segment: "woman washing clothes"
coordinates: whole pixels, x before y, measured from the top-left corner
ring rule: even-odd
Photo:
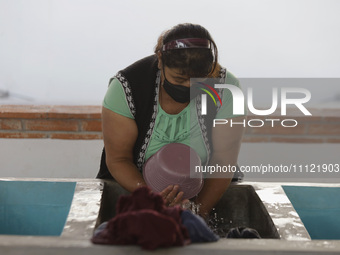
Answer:
[[[224,80],[226,84],[239,86],[238,81],[235,77],[218,63],[218,52],[214,41],[207,30],[199,25],[186,23],[180,24],[165,32],[159,37],[154,54],[138,61],[119,72],[115,77],[110,80],[109,87],[103,101],[102,116],[104,144],[101,165],[97,178],[106,179],[115,179],[122,187],[131,192],[137,188],[146,185],[142,173],[143,166],[147,159],[165,145],[172,143],[183,143],[194,149],[201,158],[202,165],[236,166],[242,137],[244,130],[243,125],[217,125],[212,129],[212,120],[205,116],[199,116],[200,112],[197,108],[198,96],[190,98],[190,78],[219,78]],[[225,173],[222,177],[217,175],[212,178],[206,178],[202,189],[195,198],[194,202],[200,205],[199,215],[206,217],[227,189],[233,177],[233,173]],[[229,90],[223,88],[220,92],[222,104],[213,117],[217,119],[231,119],[235,122],[242,122],[246,116],[233,115],[232,108],[233,99]],[[160,193],[170,207],[171,206],[184,203],[183,192],[179,191],[179,186],[174,183]],[[190,122],[190,117],[194,120],[194,124]],[[190,137],[193,132],[198,135]]]

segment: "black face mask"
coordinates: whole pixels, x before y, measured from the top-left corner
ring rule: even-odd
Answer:
[[[163,86],[166,92],[177,102],[182,103],[186,103],[190,101],[190,88],[185,86],[179,85],[175,85],[171,83],[165,78],[164,81]]]
[[[183,103],[187,103],[201,93],[201,90],[188,87],[181,85],[175,85],[169,82],[165,77],[164,81],[163,86],[165,90],[176,102]],[[190,90],[190,89],[192,89],[191,93]]]

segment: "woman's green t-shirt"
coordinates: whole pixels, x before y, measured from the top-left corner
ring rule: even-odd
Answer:
[[[202,164],[206,164],[207,157],[207,153],[201,132],[200,126],[198,122],[196,107],[196,99],[193,99],[186,108],[177,114],[169,114],[164,111],[158,101],[158,110],[150,142],[146,151],[145,161],[163,146],[170,143],[182,143],[187,145],[194,149],[198,154],[200,156]],[[134,119],[134,118],[129,108],[123,88],[118,79],[113,79],[109,85],[108,89],[103,101],[103,106],[108,109],[114,112],[129,118]],[[241,115],[233,115],[232,108],[233,100],[231,92],[226,89],[223,90],[222,105],[216,115],[215,119],[225,119],[237,117]],[[238,81],[231,73],[227,72],[226,80],[226,84],[231,84],[240,87]]]

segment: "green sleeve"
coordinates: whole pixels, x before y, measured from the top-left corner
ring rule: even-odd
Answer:
[[[103,107],[104,107],[114,112],[129,118],[134,119],[134,118],[131,112],[126,99],[125,93],[121,84],[115,77],[110,83],[107,91],[103,101]]]
[[[216,118],[219,119],[224,119],[233,118],[246,115],[247,114],[241,115],[234,115],[233,112],[233,98],[231,93],[229,89],[223,89],[222,105],[218,112],[217,111]],[[241,88],[239,81],[232,73],[228,72],[227,71],[227,76],[225,81],[227,85],[228,84],[234,85],[240,88]],[[246,106],[245,108],[245,113],[246,111]]]

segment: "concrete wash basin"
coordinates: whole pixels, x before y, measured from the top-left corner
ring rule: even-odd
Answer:
[[[279,239],[280,237],[272,220],[262,202],[257,195],[254,189],[251,185],[231,185],[210,215],[210,226],[216,233],[222,237],[224,237],[230,228],[243,226],[253,228],[258,231],[262,238],[274,238]],[[102,193],[102,197],[100,209],[96,224],[97,226],[115,216],[116,212],[115,207],[120,195],[129,194],[119,184],[113,181],[104,181],[104,185]]]
[[[174,247],[167,249],[160,249],[154,252],[143,251],[139,246],[125,246],[95,245],[90,242],[95,226],[113,217],[115,213],[115,204],[121,194],[128,194],[117,183],[90,179],[34,179],[0,178],[0,181],[26,181],[75,182],[76,185],[70,210],[63,230],[61,235],[48,236],[16,235],[6,234],[0,236],[0,254],[16,255],[21,254],[33,255],[58,254],[71,255],[80,254],[84,255],[103,254],[172,254],[195,255],[206,254],[217,255],[238,254],[269,255],[274,253],[278,255],[319,254],[340,254],[340,240],[311,240],[299,216],[283,190],[282,185],[307,186],[312,184],[294,183],[244,182],[232,185],[221,201],[223,205],[218,205],[212,213],[212,219],[219,219],[214,222],[220,229],[243,225],[257,229],[264,239],[233,239],[221,238],[218,242],[202,244],[193,244],[182,247]],[[268,218],[268,212],[280,237],[278,240],[276,231],[272,229],[275,238],[269,234],[272,223]],[[340,184],[314,184],[311,186],[325,187],[336,187],[340,188]],[[225,214],[222,221],[220,214]],[[227,217],[231,218],[228,225]],[[5,193],[0,192],[0,196]]]

